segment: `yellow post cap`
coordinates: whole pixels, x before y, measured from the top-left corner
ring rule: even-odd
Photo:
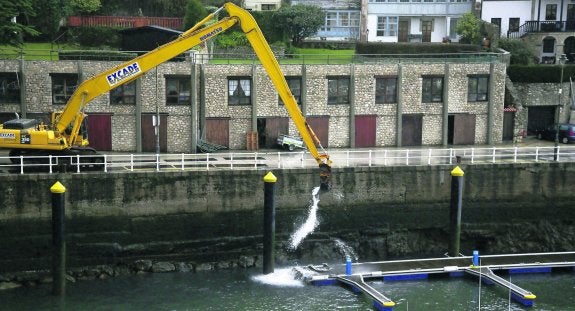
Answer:
[[[277,179],[274,174],[270,171],[263,177],[264,182],[269,183],[274,183],[278,180]]]
[[[459,166],[457,166],[451,171],[451,175],[457,177],[462,177],[464,174],[463,170],[461,170]]]
[[[50,189],[51,192],[54,193],[63,193],[67,190],[66,189],[60,182],[56,182]]]

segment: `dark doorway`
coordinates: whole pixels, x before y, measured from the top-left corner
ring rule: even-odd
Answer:
[[[401,20],[399,21],[398,32],[398,42],[408,42],[409,26],[409,22],[405,20]]]
[[[402,115],[402,146],[422,146],[422,115],[416,114],[418,115]]]
[[[502,136],[503,141],[511,141],[513,140],[514,132],[514,112],[504,112],[503,133],[503,138]]]
[[[272,148],[276,147],[276,143],[277,137],[281,134],[288,134],[289,130],[289,119],[285,117],[276,117],[272,118],[257,118],[258,139],[260,148]]]
[[[153,123],[153,119],[156,114],[143,114],[141,118],[142,120],[142,152],[157,152],[156,144],[157,145],[155,130]],[[167,152],[167,115],[164,114],[160,114],[159,139],[159,146],[160,152]]]
[[[359,148],[374,147],[376,144],[376,115],[355,115],[355,147]]]
[[[457,145],[471,145],[475,144],[475,138],[476,116],[469,114],[456,114],[448,116],[448,144]]]
[[[542,130],[546,128],[546,127],[555,123],[555,106],[532,106],[528,108],[528,135],[535,135],[538,130]]]
[[[421,21],[422,33],[422,42],[431,42],[431,36],[433,25],[433,21],[429,20],[427,21]]]

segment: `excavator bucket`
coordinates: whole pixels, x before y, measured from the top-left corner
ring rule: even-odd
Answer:
[[[329,191],[331,188],[331,168],[332,167],[327,164],[323,163],[319,165],[320,169],[320,190],[325,191]]]

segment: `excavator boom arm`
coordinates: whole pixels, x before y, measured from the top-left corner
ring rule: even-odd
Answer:
[[[247,37],[262,65],[267,72],[309,151],[320,167],[321,187],[328,190],[331,171],[331,161],[327,154],[320,154],[316,147],[316,143],[321,147],[319,141],[300,110],[275,57],[254,18],[249,12],[231,3],[226,3],[223,8],[228,12],[230,16],[207,26],[207,21],[213,18],[222,8],[209,15],[197,24],[174,40],[132,60],[123,63],[111,69],[97,75],[81,83],[72,95],[63,111],[55,121],[54,130],[61,133],[76,119],[82,117],[84,106],[96,97],[113,89],[136,79],[157,66],[185,52],[191,48],[223,32],[238,23]],[[73,139],[77,137],[77,133],[72,133],[69,137]],[[78,130],[79,126],[74,126],[74,131]],[[75,142],[71,141],[67,145],[71,145]]]

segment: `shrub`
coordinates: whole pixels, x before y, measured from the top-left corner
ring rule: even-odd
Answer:
[[[93,26],[82,26],[80,27],[70,28],[70,34],[73,41],[83,46],[94,47],[102,47],[104,46],[118,48],[121,42],[121,38],[119,32],[120,29],[115,27]]]
[[[533,83],[559,83],[561,75],[561,65],[510,65],[507,69],[507,74],[512,82]],[[563,69],[563,82],[568,81],[570,77],[575,75],[575,66],[565,65]]]

